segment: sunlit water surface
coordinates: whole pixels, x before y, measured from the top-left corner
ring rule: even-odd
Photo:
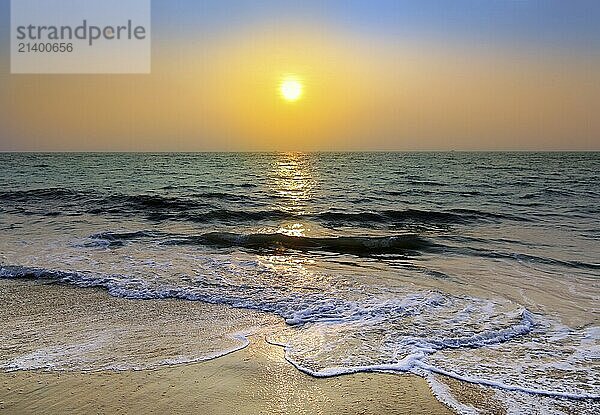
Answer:
[[[413,372],[427,378],[438,398],[464,413],[472,410],[451,393],[440,374],[489,388],[510,412],[527,411],[597,413],[600,408],[600,335],[598,305],[600,290],[600,221],[599,154],[386,153],[320,154],[279,154],[68,155],[2,154],[0,163],[0,277],[60,282],[78,287],[101,287],[114,296],[131,300],[184,299],[172,312],[144,320],[118,308],[103,312],[112,318],[92,318],[100,312],[94,306],[77,318],[95,328],[61,333],[56,324],[13,324],[0,332],[0,367],[9,370],[41,368],[63,370],[134,369],[201,360],[245,346],[247,334],[262,332],[269,342],[283,346],[289,363],[316,377],[370,370]],[[146,344],[168,336],[170,347],[133,353],[124,346],[130,341]],[[228,313],[215,312],[213,319],[193,308],[194,301],[224,306]],[[196,341],[174,334],[194,331]]]

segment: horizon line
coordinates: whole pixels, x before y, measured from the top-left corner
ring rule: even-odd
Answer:
[[[189,151],[155,151],[119,150],[115,151],[109,150],[0,150],[0,154],[237,154],[274,154],[297,153],[313,154],[324,153],[346,153],[350,154],[355,153],[600,153],[600,149],[596,150],[312,150],[308,151],[298,150],[215,150]]]

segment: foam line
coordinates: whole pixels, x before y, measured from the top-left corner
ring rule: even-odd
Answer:
[[[539,395],[559,398],[578,399],[593,399],[595,400],[600,399],[600,395],[583,393],[577,394],[573,393],[529,388],[523,387],[516,385],[509,385],[504,383],[464,376],[429,365],[421,361],[418,361],[414,364],[422,369],[434,373],[450,377],[462,381],[474,384],[478,384],[495,388],[511,391],[521,392],[535,395]]]

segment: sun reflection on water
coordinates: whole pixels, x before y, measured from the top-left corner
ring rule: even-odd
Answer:
[[[285,235],[298,237],[302,237],[306,236],[306,233],[310,231],[310,228],[301,223],[291,223],[283,225],[278,228],[277,232]]]
[[[308,203],[314,196],[316,185],[316,181],[314,177],[314,172],[308,156],[302,153],[282,153],[278,157],[274,164],[272,175],[272,188],[279,199],[278,207],[282,210],[299,214],[307,213],[308,209]]]

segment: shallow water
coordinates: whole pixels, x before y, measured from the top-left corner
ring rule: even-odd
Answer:
[[[512,411],[564,412],[566,406],[583,413],[597,413],[600,394],[600,329],[598,308],[600,291],[600,189],[597,184],[600,154],[564,153],[392,153],[290,154],[82,154],[1,154],[0,164],[0,277],[56,281],[79,287],[103,287],[112,295],[137,301],[169,298],[212,303],[236,309],[264,312],[285,322],[265,331],[269,341],[284,346],[289,363],[317,377],[361,371],[410,371],[428,378],[441,401],[454,399],[441,382],[440,374],[487,387]],[[54,356],[47,362],[35,352],[37,340],[50,330],[42,323],[26,329],[35,332],[25,354],[1,354],[0,366],[7,370],[32,368],[105,369],[106,356],[113,356],[121,369],[144,367],[144,358],[137,353],[128,365],[128,353],[121,347],[111,347],[110,339],[83,358]],[[218,353],[214,335],[209,342],[189,343],[174,337],[179,346],[147,359],[147,367],[175,362],[195,361]],[[166,322],[138,332],[140,338],[162,335]],[[183,327],[212,324],[191,312]],[[223,341],[222,352],[231,349],[231,337]],[[178,313],[164,321],[179,321],[187,317]],[[21,338],[23,327],[16,326],[14,338]],[[70,351],[78,345],[57,345]],[[227,330],[236,331],[230,317]],[[106,331],[114,323],[105,318]],[[454,403],[463,413],[471,410]],[[94,330],[79,335],[94,337]]]

